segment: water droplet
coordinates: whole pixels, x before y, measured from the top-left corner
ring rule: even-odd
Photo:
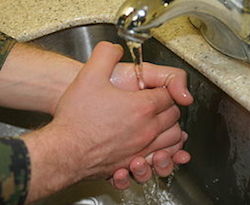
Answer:
[[[219,180],[220,179],[216,178],[211,182],[214,184],[219,182]]]

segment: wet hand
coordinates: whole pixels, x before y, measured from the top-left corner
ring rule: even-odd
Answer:
[[[179,139],[180,131],[178,126],[173,126],[179,118],[179,112],[172,99],[168,93],[166,88],[155,88],[138,91],[126,90],[115,87],[110,81],[111,74],[123,54],[121,47],[108,43],[101,42],[95,49],[92,56],[84,68],[78,75],[74,82],[70,86],[62,97],[56,110],[55,117],[51,124],[55,127],[60,128],[58,134],[69,136],[63,139],[62,150],[67,151],[71,158],[72,163],[70,167],[81,176],[89,177],[102,176],[109,176],[117,169],[123,167],[128,167],[130,161],[135,157],[139,155],[145,156],[159,149],[159,145],[155,142],[156,138],[161,135],[167,135],[168,130],[173,130]],[[165,146],[170,146],[173,142],[165,142]],[[76,153],[70,149],[82,151]]]
[[[145,83],[145,88],[166,87],[169,93],[175,102],[180,105],[187,106],[193,103],[193,98],[189,91],[187,87],[187,75],[185,71],[181,69],[167,66],[162,66],[144,62],[143,65],[143,76]],[[134,63],[119,63],[114,70],[111,77],[110,81],[118,88],[126,90],[138,90],[138,83],[135,75],[134,68]]]
[[[169,175],[177,164],[182,164],[186,163],[191,159],[190,154],[183,150],[181,150],[185,141],[187,140],[187,134],[183,132],[181,140],[176,144],[166,148],[162,147],[162,150],[152,153],[146,158],[142,157],[138,157],[132,160],[130,164],[130,170],[135,180],[142,183],[150,179],[152,175],[152,167],[155,171],[155,173],[162,177]],[[145,83],[147,88],[158,87],[166,87],[171,95],[175,102],[181,105],[190,105],[193,101],[193,99],[187,88],[187,79],[186,74],[183,70],[175,68],[163,66],[160,66],[148,63],[144,63],[143,71]],[[131,90],[137,90],[138,88],[137,82],[134,71],[133,64],[121,63],[116,66],[116,68],[112,75],[111,82],[116,86],[122,89]],[[130,183],[128,169],[122,169],[116,170],[111,181],[114,186],[119,189],[125,189],[129,187]],[[161,146],[159,144],[166,145],[165,141],[171,141],[171,137],[175,136],[168,131],[169,135],[165,134],[156,140],[155,145]]]
[[[130,169],[126,169],[124,168],[117,170],[114,174],[112,179],[110,179],[112,185],[121,190],[126,189],[130,186],[131,182],[131,174],[133,179],[140,183],[143,183],[147,181],[152,178],[153,170],[159,177],[165,177],[171,174],[176,166],[180,164],[185,164],[189,162],[191,158],[190,154],[184,150],[182,150],[184,144],[187,138],[184,132],[182,139],[178,143],[174,145],[160,150],[150,154],[148,157],[137,157],[133,159],[130,163]]]

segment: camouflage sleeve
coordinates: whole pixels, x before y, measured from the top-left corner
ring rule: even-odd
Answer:
[[[0,137],[0,205],[20,205],[24,204],[27,195],[29,179],[30,179],[30,160],[28,155],[28,151],[24,143],[21,139],[8,137]]]
[[[13,47],[17,41],[9,36],[8,36],[5,34],[0,32],[0,71],[10,51]]]

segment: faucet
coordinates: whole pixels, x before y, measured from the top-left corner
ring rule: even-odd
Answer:
[[[127,40],[142,43],[146,40],[151,37],[151,29],[159,26],[172,19],[183,15],[188,16],[192,24],[199,29],[204,37],[214,48],[231,57],[245,61],[250,63],[250,0],[126,0],[117,13],[117,20],[118,34]]]

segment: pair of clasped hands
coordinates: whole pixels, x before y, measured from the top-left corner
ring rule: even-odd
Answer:
[[[130,185],[130,175],[135,180],[141,183],[145,182],[151,178],[153,169],[160,176],[167,176],[172,172],[176,164],[184,164],[190,160],[190,155],[182,149],[184,143],[187,139],[187,134],[181,130],[178,121],[180,117],[180,112],[176,104],[186,106],[191,104],[193,99],[186,86],[186,73],[180,69],[143,63],[143,73],[145,85],[145,90],[139,90],[133,63],[119,63],[124,51],[121,46],[106,42],[100,42],[95,48],[90,58],[67,88],[57,100],[54,107],[49,111],[54,117],[50,123],[41,129],[23,137],[31,154],[32,174],[28,201],[32,201],[48,195],[83,179],[90,178],[101,178],[110,179],[113,185],[119,189],[127,189]],[[50,180],[49,184],[45,183]]]
[[[119,189],[126,189],[130,186],[129,171],[131,171],[133,178],[139,182],[144,182],[150,179],[152,175],[152,168],[160,176],[167,176],[172,172],[175,165],[187,163],[190,159],[190,155],[182,149],[184,143],[187,139],[187,133],[181,130],[178,121],[180,113],[176,103],[186,106],[191,104],[193,99],[186,86],[186,73],[179,69],[155,65],[148,63],[144,63],[143,68],[143,72],[146,89],[139,91],[134,71],[133,64],[118,63],[123,55],[123,50],[121,46],[105,42],[101,42],[96,46],[91,57],[70,87],[60,101],[56,114],[55,122],[58,123],[67,116],[67,122],[74,122],[76,117],[69,107],[73,106],[75,111],[82,114],[81,118],[77,117],[76,123],[71,123],[75,130],[81,130],[82,127],[84,133],[88,138],[85,145],[88,149],[88,154],[91,156],[88,165],[94,172],[90,175],[102,175],[110,177],[113,173],[111,181],[113,185]],[[81,163],[84,165],[83,170],[86,169],[86,163]],[[89,125],[84,130],[84,124]],[[82,137],[80,132],[76,136]]]

